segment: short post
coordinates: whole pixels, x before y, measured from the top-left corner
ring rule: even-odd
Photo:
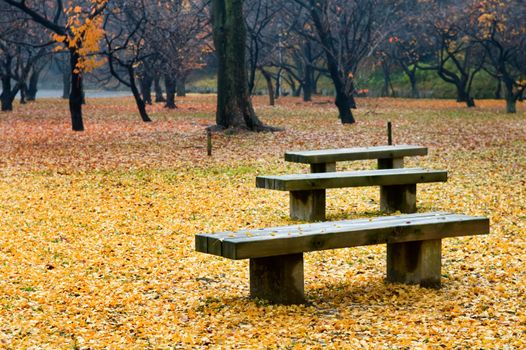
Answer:
[[[336,170],[336,164],[337,163],[334,162],[330,163],[314,163],[310,164],[311,172],[312,173],[316,173],[335,172]]]
[[[265,299],[273,303],[289,305],[292,304],[300,304],[305,302],[304,291],[304,278],[303,253],[250,259],[250,293],[251,297]]]
[[[416,241],[412,242],[388,244],[387,249],[387,281],[395,283],[418,284],[423,287],[440,289],[441,281],[441,238],[436,240]]]
[[[207,154],[208,156],[212,156],[212,134],[210,129],[208,127],[206,131],[207,135]]]
[[[388,121],[387,126],[387,133],[388,141],[388,145],[392,145],[393,144],[392,137],[392,125],[391,121]]]
[[[290,219],[308,221],[312,222],[315,221],[321,221],[325,220],[326,193],[326,189],[321,189],[317,190],[290,191]]]
[[[416,204],[416,191],[417,189],[416,184],[411,184],[407,185],[400,185],[380,186],[380,211],[387,213],[392,213],[398,211],[402,213],[414,213],[417,211]]]

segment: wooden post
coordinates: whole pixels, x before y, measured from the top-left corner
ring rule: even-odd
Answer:
[[[312,173],[334,172],[336,171],[336,163],[334,162],[332,163],[314,163],[310,164],[311,172]]]
[[[207,154],[208,156],[212,156],[212,134],[210,129],[207,129]]]
[[[303,257],[302,253],[288,255],[250,259],[250,291],[251,297],[264,299],[275,303],[288,305],[293,304],[300,304],[305,302],[304,291],[304,278]]]
[[[325,188],[320,190],[290,191],[290,217],[295,220],[314,221],[321,221],[325,220],[326,192]]]
[[[387,251],[387,282],[411,284],[420,284],[420,286],[428,288],[440,288],[441,282],[441,238],[435,240],[431,240],[389,244]]]
[[[380,186],[380,211],[387,213],[392,213],[398,211],[402,213],[414,213],[417,211],[416,204],[416,184],[412,184],[408,185],[400,185]]]
[[[387,133],[388,141],[388,145],[392,145],[393,144],[392,139],[392,123],[389,121],[387,124]]]

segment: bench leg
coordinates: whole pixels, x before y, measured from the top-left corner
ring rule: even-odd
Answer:
[[[387,244],[387,282],[411,284],[420,284],[420,286],[428,288],[440,288],[441,280],[441,239],[436,240],[416,241],[412,242]]]
[[[290,217],[295,220],[312,221],[321,221],[325,220],[326,190],[295,191],[290,191]]]
[[[318,173],[331,172],[335,172],[336,170],[336,163],[332,162],[334,163],[315,163],[310,165],[311,171],[311,173]]]
[[[250,259],[250,293],[252,298],[259,298],[271,301],[273,303],[289,305],[292,304],[300,304],[305,302],[304,293],[304,282],[303,253],[288,255]]]
[[[386,169],[403,168],[404,166],[404,158],[402,157],[400,158],[394,158],[378,159],[378,169]]]
[[[416,184],[412,184],[408,185],[402,185],[380,186],[380,210],[387,213],[392,213],[398,211],[402,213],[416,213]]]

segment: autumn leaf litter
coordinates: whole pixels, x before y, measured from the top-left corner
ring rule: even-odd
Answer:
[[[192,96],[179,100],[179,109],[173,112],[154,105],[151,109],[153,124],[140,123],[130,98],[90,100],[85,110],[87,131],[81,134],[69,131],[66,102],[47,100],[22,106],[0,118],[1,151],[0,208],[0,347],[44,349],[201,348],[526,348],[526,114],[522,105],[517,115],[505,115],[501,101],[482,101],[471,111],[451,101],[362,99],[356,114],[358,125],[342,126],[336,118],[336,111],[324,98],[305,105],[292,98],[281,99],[277,107],[267,107],[263,98],[256,98],[257,111],[268,124],[285,128],[285,132],[254,134],[213,134],[213,157],[207,157],[205,127],[213,123],[214,100],[208,96]],[[286,150],[375,145],[384,144],[386,120],[393,121],[396,142],[429,146],[430,156],[408,160],[407,165],[449,170],[449,182],[418,186],[419,211],[439,210],[491,217],[491,235],[448,239],[443,244],[443,288],[437,291],[411,286],[385,284],[385,247],[377,246],[306,253],[305,272],[307,306],[272,306],[262,300],[248,300],[248,264],[194,252],[194,233],[288,225],[288,194],[255,189],[257,174],[283,174],[308,171],[305,166],[285,163],[281,157]],[[327,208],[330,220],[378,216],[379,196],[376,188],[328,190]],[[340,169],[366,169],[374,166],[373,162],[344,163]]]

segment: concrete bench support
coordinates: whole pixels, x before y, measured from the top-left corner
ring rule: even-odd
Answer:
[[[420,284],[420,286],[428,288],[440,288],[441,268],[441,239],[418,241],[388,244],[387,247],[387,275],[386,280],[389,282],[409,284]]]
[[[303,253],[250,259],[250,297],[268,300],[274,303],[287,305],[294,304],[300,304],[305,302],[304,291],[304,282]]]
[[[290,216],[293,220],[316,221],[321,221],[325,220],[326,194],[326,190],[322,189],[318,190],[290,191]]]

